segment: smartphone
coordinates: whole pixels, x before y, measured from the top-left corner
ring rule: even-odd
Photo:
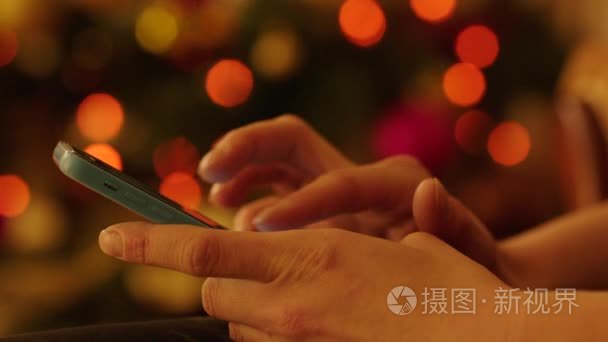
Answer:
[[[53,153],[53,160],[58,167],[65,175],[92,190],[127,208],[152,222],[162,224],[186,224],[217,229],[225,229],[221,225],[193,210],[186,209],[175,202],[155,191],[91,155],[65,142],[59,142],[56,146]]]

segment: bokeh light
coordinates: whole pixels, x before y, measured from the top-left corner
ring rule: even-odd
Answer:
[[[15,58],[17,54],[18,48],[18,41],[16,33],[12,30],[0,29],[0,67],[6,66],[12,62]]]
[[[490,133],[487,145],[488,151],[493,160],[497,163],[506,166],[514,166],[519,164],[526,159],[531,149],[531,141],[528,129],[519,123],[514,121],[508,121],[500,124]]]
[[[466,107],[477,104],[482,98],[485,93],[486,87],[486,82],[483,73],[476,67],[469,63],[457,63],[449,68],[444,75],[443,82],[443,87],[444,93],[450,102],[457,105]]]
[[[15,28],[21,26],[25,20],[27,15],[31,10],[32,4],[32,0],[0,0],[0,27],[10,27]]]
[[[454,132],[455,139],[461,149],[470,154],[475,155],[481,154],[485,149],[488,135],[492,127],[493,120],[485,113],[477,110],[472,110],[461,115],[456,122]]]
[[[291,74],[298,65],[300,61],[301,49],[301,44],[296,34],[292,30],[283,29],[270,31],[263,34],[257,39],[253,46],[251,53],[251,63],[256,72],[270,79],[282,79]]]
[[[115,168],[122,171],[122,159],[120,153],[113,147],[107,144],[92,144],[85,148],[85,152],[86,152],[98,159]]]
[[[10,174],[5,175],[0,175],[0,216],[11,218],[21,215],[28,207],[31,198],[29,185],[18,175]]]
[[[173,173],[178,172],[194,175],[196,172],[201,156],[197,148],[189,141],[184,137],[178,137],[178,138],[162,143],[155,149],[153,157],[153,163],[156,174],[162,179]]]
[[[410,5],[412,9],[416,16],[423,20],[434,23],[442,21],[450,17],[453,13],[456,6],[456,0],[410,0]]]
[[[160,193],[163,195],[179,204],[185,208],[191,209],[198,208],[202,202],[203,199],[201,187],[197,180],[193,175],[181,172],[176,172],[169,175],[163,179],[160,185]]]
[[[118,134],[123,124],[124,118],[124,114],[123,109],[119,101],[111,95],[104,93],[96,93],[88,96],[81,102],[77,110],[77,125],[82,135],[91,140],[97,142],[104,142],[110,140]]]
[[[237,106],[245,102],[249,97],[252,91],[254,83],[252,71],[246,65],[239,61],[234,59],[224,59],[213,65],[207,74],[205,84],[206,91],[211,100],[218,105],[229,108]]]
[[[172,46],[178,37],[179,31],[178,21],[175,15],[168,10],[158,6],[152,6],[147,8],[142,12],[137,20],[135,31],[136,38],[141,47],[147,51],[156,54],[161,54],[167,52]]]
[[[411,155],[419,159],[422,163],[433,171],[437,171],[444,167],[451,158],[455,147],[451,132],[452,126],[446,109],[433,104],[416,102],[397,105],[389,109],[385,115],[376,123],[373,131],[372,144],[374,153],[379,159],[402,154]]]
[[[488,67],[494,63],[499,53],[499,42],[495,33],[489,28],[483,25],[472,25],[460,32],[457,38],[455,46],[456,53],[461,61],[473,64],[480,68]]]
[[[43,194],[36,194],[32,199],[31,203],[26,212],[8,222],[7,233],[7,242],[11,250],[23,253],[33,253],[46,252],[60,248],[66,240],[67,234],[67,216],[64,208],[59,201],[53,197]]]
[[[374,0],[346,0],[340,8],[339,17],[339,23],[342,31],[348,40],[359,46],[367,47],[377,44],[382,38],[386,29],[386,20],[384,12],[378,3]]]

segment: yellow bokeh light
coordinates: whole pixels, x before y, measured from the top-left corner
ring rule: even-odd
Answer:
[[[137,20],[135,31],[137,41],[144,50],[156,54],[161,54],[169,51],[177,39],[179,32],[178,21],[175,15],[168,10],[157,6],[153,6],[146,9],[142,12]]]
[[[298,66],[301,52],[300,43],[295,33],[289,30],[277,30],[268,32],[258,38],[253,47],[251,53],[251,60],[252,66],[257,72],[266,77],[272,79],[282,79],[291,73]]]

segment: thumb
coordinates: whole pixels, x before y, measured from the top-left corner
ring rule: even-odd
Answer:
[[[418,186],[415,192],[413,200],[413,215],[416,226],[419,231],[434,235],[477,262],[492,270],[496,261],[496,243],[492,235],[485,225],[467,208],[458,200],[449,194],[437,179],[427,179]]]

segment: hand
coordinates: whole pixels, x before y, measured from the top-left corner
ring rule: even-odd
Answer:
[[[507,286],[485,269],[431,235],[424,233],[409,234],[400,244],[342,230],[330,229],[298,230],[273,233],[257,233],[210,230],[187,226],[161,226],[144,223],[125,223],[108,228],[100,234],[99,242],[103,251],[124,261],[159,266],[209,278],[202,287],[203,306],[210,315],[230,322],[231,337],[237,341],[292,341],[299,340],[342,341],[347,340],[378,341],[459,340],[472,339],[500,341],[516,335],[507,317],[494,315],[492,306],[478,306],[476,315],[443,315],[423,314],[420,306],[407,316],[394,315],[387,307],[387,295],[392,288],[402,285],[412,288],[418,295],[419,304],[424,287],[453,288],[474,288],[478,297],[492,298],[495,288]]]
[[[215,182],[210,197],[213,202],[225,206],[236,206],[241,204],[248,193],[256,186],[270,184],[274,185],[274,195],[265,197],[241,208],[234,222],[239,230],[281,230],[303,227],[337,227],[371,235],[397,240],[416,230],[433,234],[483,265],[493,269],[496,262],[496,245],[492,236],[483,224],[455,198],[447,193],[438,180],[428,179],[429,172],[413,158],[406,156],[390,158],[374,164],[356,166],[299,118],[289,115],[253,124],[228,133],[201,162],[200,175],[210,182]]]
[[[414,158],[404,156],[388,159],[375,164],[358,167],[346,158],[304,122],[295,116],[287,115],[276,119],[259,122],[234,130],[221,139],[201,162],[199,174],[208,181],[214,183],[210,197],[213,202],[223,206],[240,206],[252,188],[264,185],[272,185],[275,193],[242,207],[237,214],[235,225],[239,230],[281,230],[304,227],[338,227],[377,236],[390,236],[397,240],[403,237],[406,231],[411,231],[412,197],[417,185],[430,175]]]

